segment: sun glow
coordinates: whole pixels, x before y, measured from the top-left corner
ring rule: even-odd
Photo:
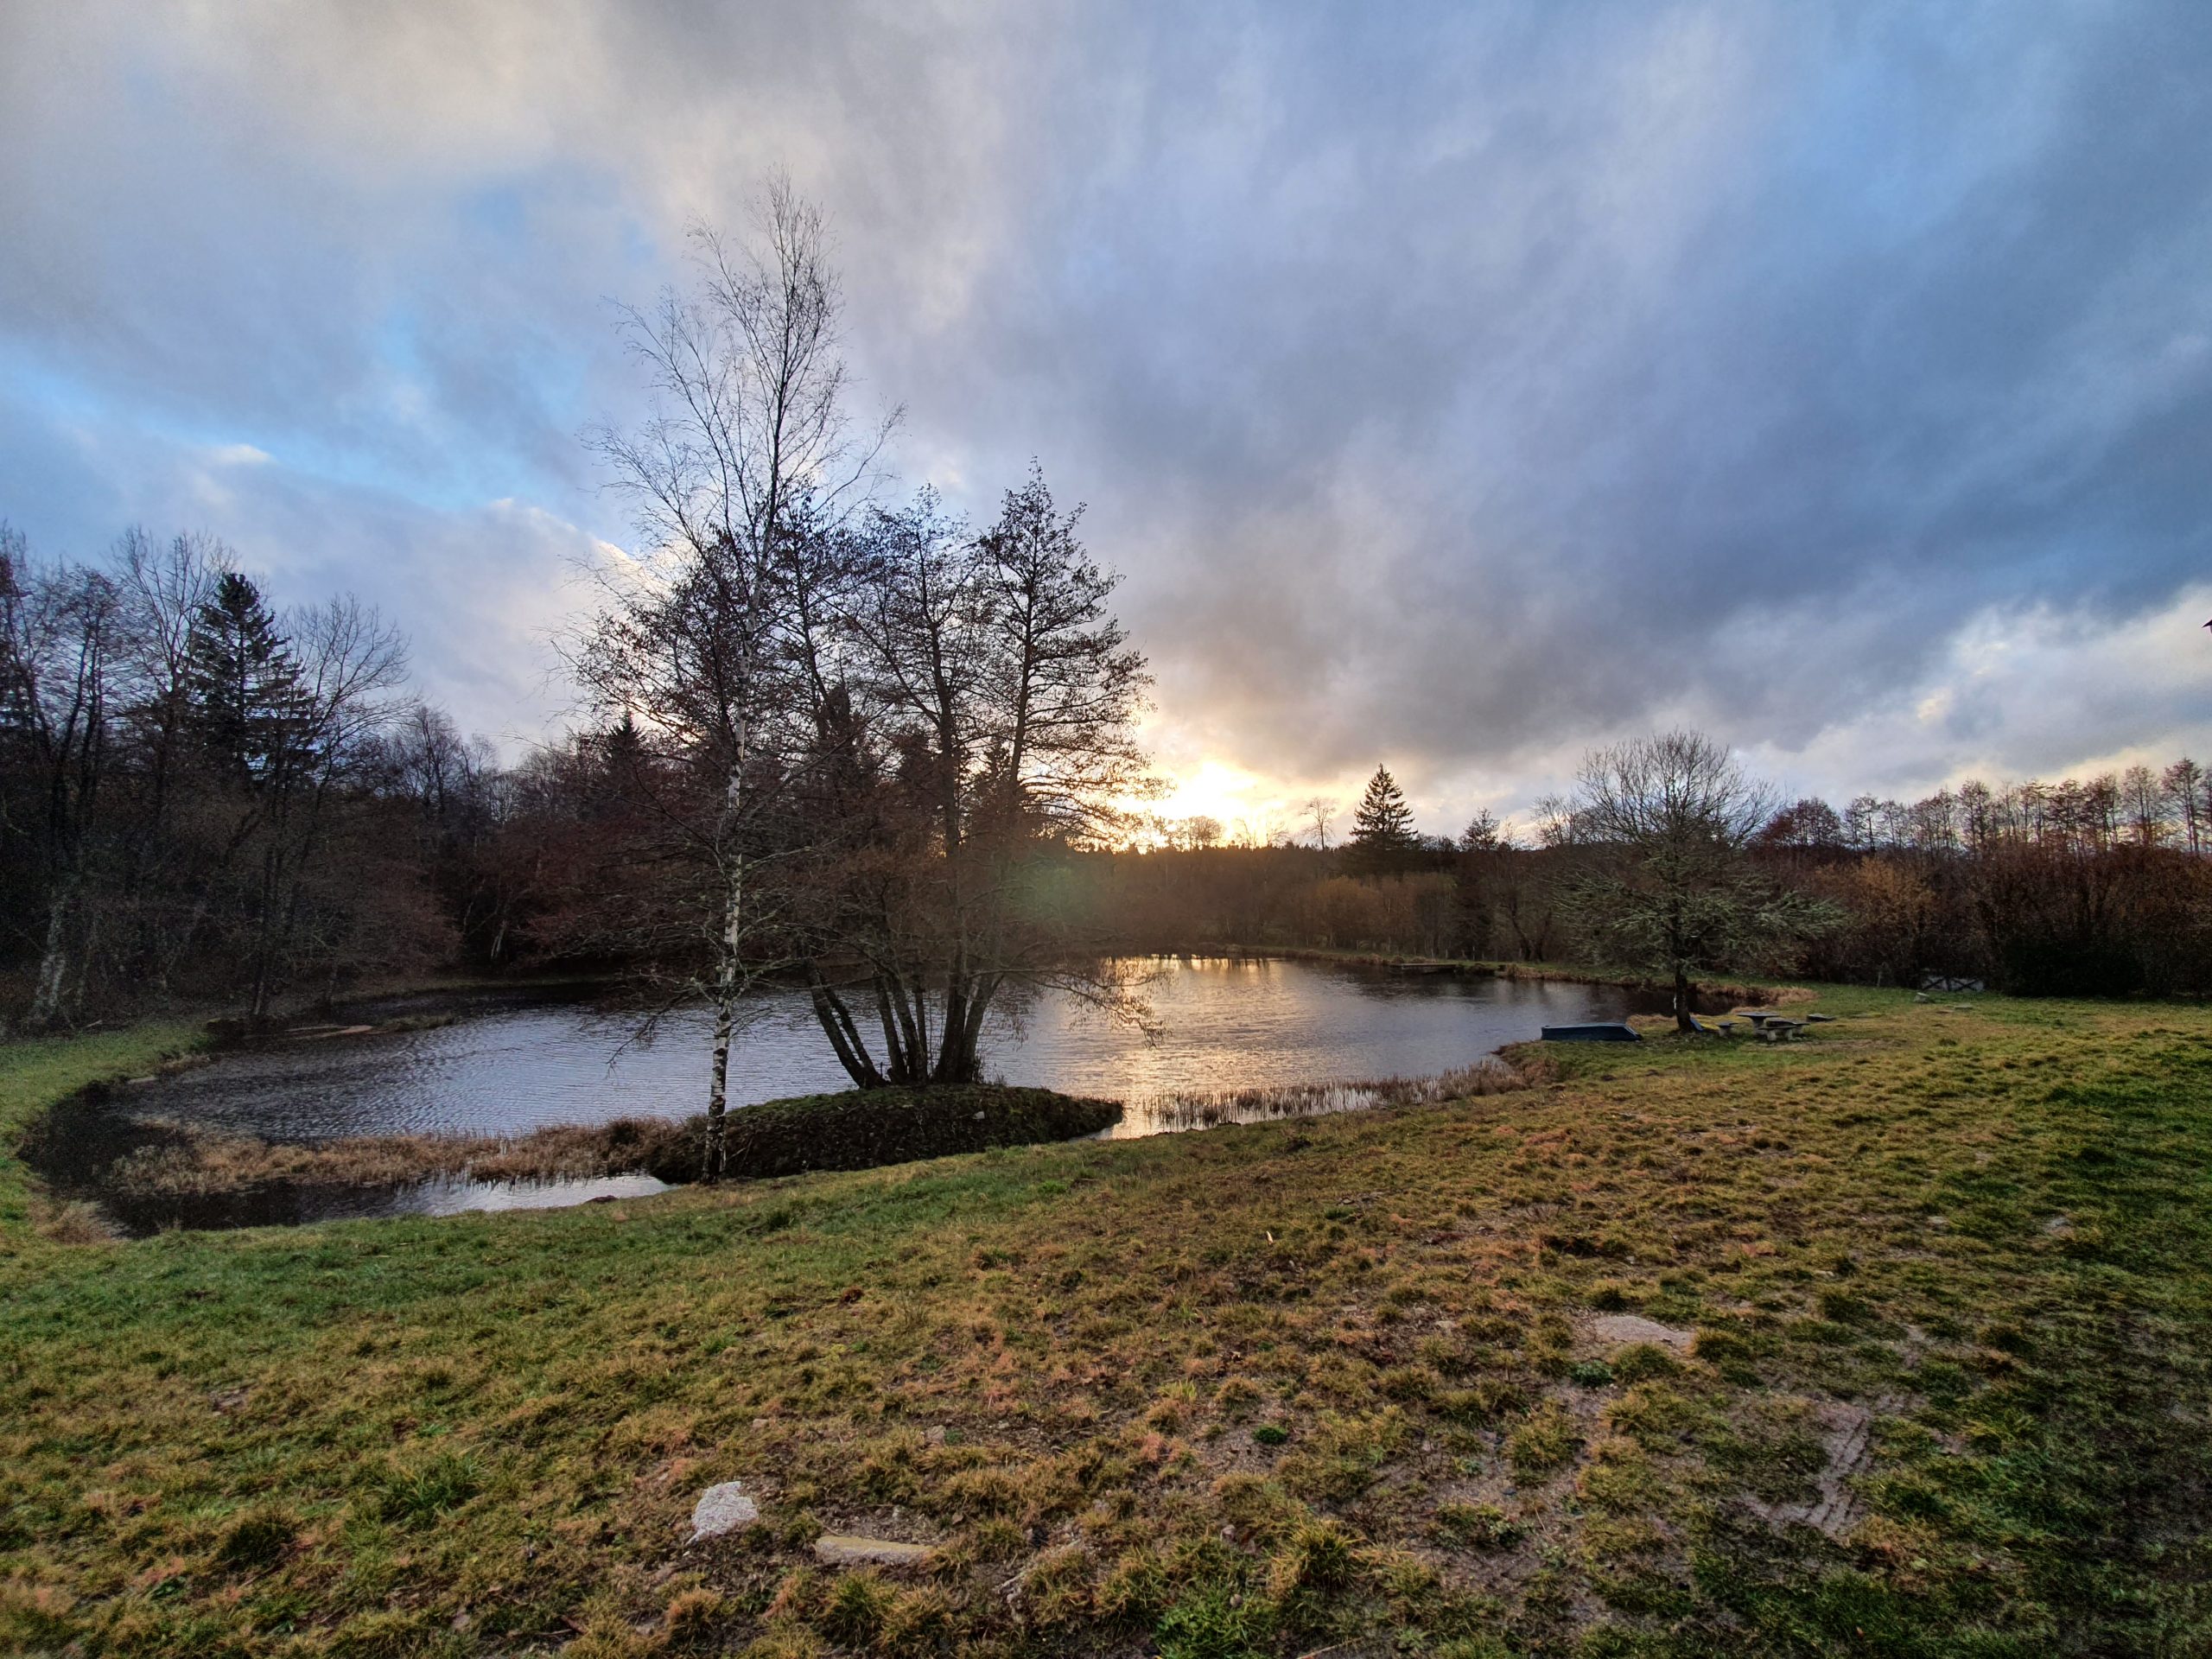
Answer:
[[[1281,785],[1228,762],[1208,758],[1185,772],[1166,772],[1166,792],[1153,800],[1129,804],[1144,817],[1150,827],[1135,840],[1139,846],[1159,846],[1168,842],[1173,826],[1185,826],[1202,820],[1215,825],[1211,838],[1223,844],[1265,844],[1271,840],[1309,836],[1313,826],[1302,820],[1297,803],[1281,793]]]

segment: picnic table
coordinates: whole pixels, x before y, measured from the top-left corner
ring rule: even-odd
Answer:
[[[1743,1009],[1736,1012],[1751,1024],[1756,1034],[1769,1042],[1793,1039],[1804,1028],[1808,1020],[1791,1017],[1772,1010],[1753,1010]]]

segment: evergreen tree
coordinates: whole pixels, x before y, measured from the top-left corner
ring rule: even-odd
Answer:
[[[187,643],[187,683],[200,739],[217,763],[247,782],[261,784],[291,759],[299,739],[307,699],[298,660],[253,582],[235,571],[224,573],[194,615]]]
[[[1357,808],[1350,848],[1355,867],[1375,873],[1404,868],[1421,848],[1421,839],[1413,828],[1412,810],[1386,766],[1378,766]]]

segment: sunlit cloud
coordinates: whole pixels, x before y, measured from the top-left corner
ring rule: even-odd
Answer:
[[[292,599],[353,587],[409,628],[424,687],[512,748],[575,717],[546,645],[633,535],[579,434],[645,407],[608,307],[682,280],[691,222],[742,228],[748,194],[779,165],[830,213],[844,269],[859,416],[908,410],[892,460],[980,519],[1035,456],[1124,583],[1118,603],[1158,676],[1151,739],[1175,814],[1267,826],[1390,765],[1428,832],[1454,832],[1477,808],[1523,815],[1592,742],[1681,721],[1715,732],[1798,789],[1906,793],[1972,772],[2046,773],[2212,743],[2198,663],[2212,637],[2176,632],[2212,556],[2212,12],[2202,8],[1961,9],[1710,5],[1402,9],[1381,20],[1312,6],[698,5],[668,10],[586,0],[168,8],[90,1],[0,11],[0,512],[49,552],[92,552],[132,522],[220,535]]]

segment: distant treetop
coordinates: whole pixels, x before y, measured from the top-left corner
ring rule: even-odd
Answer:
[[[1355,865],[1375,871],[1401,867],[1421,847],[1421,838],[1414,829],[1411,809],[1386,766],[1378,766],[1357,810],[1350,847]]]

